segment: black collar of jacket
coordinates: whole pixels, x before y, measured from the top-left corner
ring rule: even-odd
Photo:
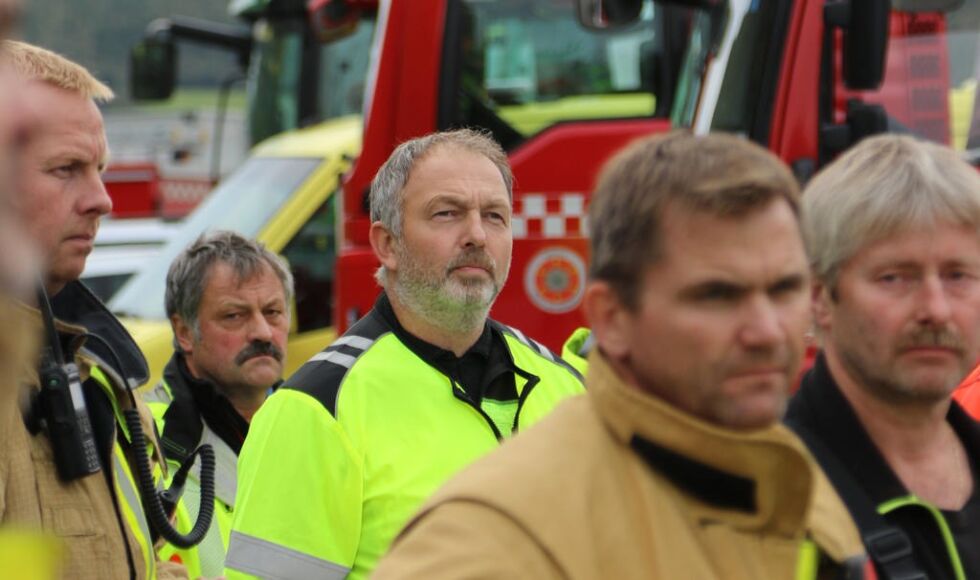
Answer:
[[[174,353],[164,370],[164,380],[170,389],[172,401],[164,415],[164,428],[161,439],[165,451],[170,458],[181,462],[195,450],[201,439],[204,422],[238,455],[244,439],[247,434],[249,424],[237,411],[225,396],[221,394],[211,382],[197,378],[192,375],[180,353]]]
[[[514,370],[516,366],[508,349],[499,324],[489,319],[485,322],[483,331],[474,345],[461,357],[456,357],[453,352],[427,342],[413,335],[401,325],[386,294],[382,291],[375,304],[374,309],[383,319],[400,341],[424,361],[448,376],[455,377],[454,367],[459,360],[479,357],[486,366],[482,387],[485,387],[497,377],[505,372]]]
[[[851,470],[852,474],[876,505],[892,499],[908,495],[908,491],[894,473],[862,425],[831,374],[822,352],[817,358],[812,369],[805,374],[798,392],[790,402],[786,417],[787,422],[791,427],[797,422],[822,440],[830,451],[835,455]],[[954,399],[947,414],[947,419],[965,447],[969,457],[980,457],[980,427]]]
[[[756,511],[756,485],[754,480],[724,471],[678,453],[638,435],[634,435],[630,442],[631,448],[653,469],[657,471],[677,486],[706,503],[722,508],[750,513]]]
[[[126,387],[133,389],[146,382],[149,374],[146,361],[135,342],[120,322],[91,291],[79,281],[69,282],[60,292],[50,298],[54,317],[61,321],[84,327],[87,333],[98,336],[111,345],[112,353],[99,340],[86,340],[85,348],[110,365],[123,365],[117,370],[129,383]]]

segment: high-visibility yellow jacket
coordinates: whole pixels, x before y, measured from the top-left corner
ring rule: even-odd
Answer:
[[[443,373],[410,346],[412,341],[398,323],[384,295],[372,311],[335,342],[311,360],[263,405],[253,420],[239,460],[238,494],[226,567],[227,578],[365,578],[404,523],[436,488],[462,467],[499,446],[503,413],[490,402],[476,403],[454,378]],[[517,330],[490,321],[490,328],[505,344],[514,367],[512,373],[518,399],[514,402],[512,428],[518,431],[540,420],[561,400],[583,392],[580,376],[561,359]]]

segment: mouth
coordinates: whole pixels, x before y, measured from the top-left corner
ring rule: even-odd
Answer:
[[[902,354],[907,354],[915,356],[934,357],[957,357],[961,356],[961,351],[958,349],[950,347],[938,346],[931,346],[918,346],[908,347],[902,350]]]
[[[451,272],[458,272],[464,274],[478,274],[482,273],[490,275],[490,270],[484,266],[474,265],[463,265],[452,268]]]
[[[730,375],[730,378],[737,379],[755,379],[775,377],[781,377],[785,376],[786,370],[781,367],[761,367],[759,368],[747,369],[739,371]]]
[[[259,354],[257,355],[251,356],[246,359],[242,362],[248,362],[253,361],[259,359],[265,359],[279,363],[279,359],[275,356],[270,354]]]

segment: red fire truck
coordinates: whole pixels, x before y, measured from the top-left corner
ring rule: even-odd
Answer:
[[[378,290],[372,276],[376,263],[368,243],[367,190],[374,173],[400,141],[432,131],[460,126],[478,126],[490,131],[509,153],[515,176],[513,261],[510,277],[491,315],[521,328],[555,350],[583,320],[578,308],[585,281],[588,227],[585,211],[598,167],[616,150],[635,137],[685,126],[697,132],[723,130],[737,133],[775,150],[804,181],[832,156],[861,137],[880,131],[904,131],[970,148],[979,32],[976,3],[950,0],[866,0],[832,3],[821,0],[460,0],[313,0],[310,4],[311,23],[336,36],[362,18],[377,19],[364,102],[360,150],[336,186],[310,184],[283,171],[296,195],[317,190],[323,199],[299,202],[272,186],[273,168],[258,172],[246,162],[251,182],[267,178],[270,198],[296,214],[288,218],[267,208],[268,218],[232,221],[251,210],[242,202],[224,212],[211,208],[212,219],[190,217],[188,229],[160,259],[169,259],[202,228],[233,226],[283,252],[296,269],[303,260],[324,262],[315,287],[297,291],[300,323],[290,347],[291,369],[370,309]],[[134,327],[154,366],[167,360],[170,337],[162,316],[162,264],[125,287],[112,306],[145,321]],[[329,135],[322,130],[283,134],[257,150],[255,161],[269,162],[268,155],[304,157]],[[345,167],[355,144],[323,153],[322,167]],[[323,211],[321,243],[301,241],[313,213]],[[333,304],[331,311],[304,315],[303,310]],[[160,321],[153,331],[144,322],[153,317]],[[334,123],[335,130],[351,131],[350,124]]]

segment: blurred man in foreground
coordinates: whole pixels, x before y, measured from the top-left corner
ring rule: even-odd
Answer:
[[[154,457],[159,460],[150,411],[134,399],[130,391],[146,379],[146,364],[138,348],[115,317],[77,280],[91,250],[100,217],[111,210],[111,202],[100,179],[108,154],[101,114],[96,103],[112,99],[112,92],[82,67],[54,53],[28,44],[7,40],[0,47],[0,68],[18,77],[30,97],[23,100],[18,154],[12,165],[14,210],[24,225],[24,235],[37,247],[42,263],[30,315],[37,328],[45,328],[41,358],[22,385],[23,406],[0,434],[0,484],[4,501],[0,507],[0,522],[41,529],[61,539],[66,549],[65,575],[74,579],[185,577],[182,567],[157,562],[153,547],[154,539],[145,517],[137,476],[139,464],[135,457],[134,431],[125,424],[122,413],[133,409],[151,444]]]

